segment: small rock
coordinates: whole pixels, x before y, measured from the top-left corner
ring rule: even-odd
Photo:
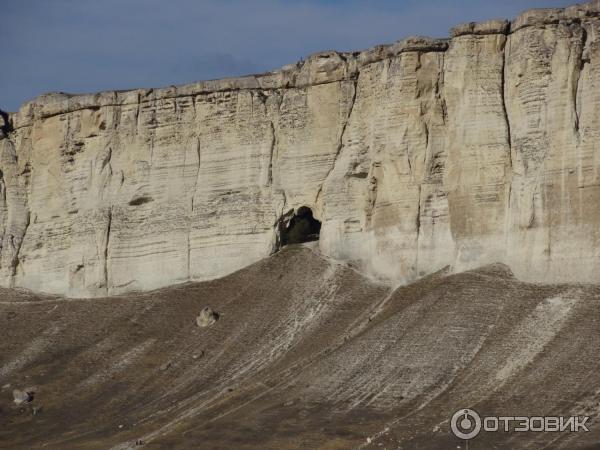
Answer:
[[[34,406],[32,409],[32,415],[34,416],[38,415],[42,412],[43,406],[41,405],[39,406]]]
[[[204,357],[205,353],[206,352],[202,351],[198,354],[194,354],[192,357],[192,359],[196,360],[197,359]]]
[[[3,385],[1,389],[3,390],[6,389],[10,388],[11,385],[10,384],[7,384]]]
[[[288,401],[284,403],[283,404],[284,407],[292,406],[295,403],[293,402],[295,401],[291,400],[289,401]]]
[[[34,399],[33,398],[32,393],[25,391],[20,390],[16,388],[13,392],[14,403],[18,405],[19,405],[30,402]]]
[[[200,313],[196,319],[196,323],[198,327],[207,327],[214,324],[219,318],[219,314],[214,311],[209,307],[205,307]]]
[[[125,426],[121,424],[117,427],[120,429],[121,429]]]
[[[160,367],[161,372],[162,371],[165,371],[170,368],[172,364],[171,361],[168,361]]]

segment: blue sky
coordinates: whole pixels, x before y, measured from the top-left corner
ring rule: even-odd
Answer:
[[[0,40],[4,54],[0,68],[0,109],[14,111],[22,103],[44,92],[59,91],[79,93],[110,89],[152,87],[261,72],[279,67],[321,50],[358,50],[382,43],[388,43],[410,35],[446,37],[450,27],[458,23],[495,18],[512,18],[526,8],[565,6],[573,2],[553,0],[364,0],[54,0],[0,0]]]

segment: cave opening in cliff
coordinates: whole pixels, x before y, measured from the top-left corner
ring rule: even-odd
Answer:
[[[312,210],[309,207],[303,206],[296,210],[296,212],[290,214],[280,222],[280,242],[281,246],[316,241],[318,241],[321,227],[321,222],[314,218]]]

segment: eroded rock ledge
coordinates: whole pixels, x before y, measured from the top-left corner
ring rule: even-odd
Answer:
[[[600,1],[565,8],[526,11],[512,22],[497,20],[459,25],[451,30],[451,39],[410,38],[357,53],[323,52],[271,73],[155,89],[104,92],[89,95],[45,94],[23,105],[16,114],[3,114],[0,126],[0,229],[1,239],[0,279],[3,284],[75,296],[96,296],[222,276],[270,254],[278,245],[278,223],[289,211],[306,205],[322,224],[319,245],[323,253],[352,262],[376,276],[402,283],[450,264],[460,270],[498,261],[508,264],[519,278],[540,281],[593,281],[600,266],[600,120],[596,112],[600,106]]]

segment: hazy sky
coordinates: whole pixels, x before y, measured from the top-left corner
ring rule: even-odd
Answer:
[[[22,102],[48,91],[93,92],[98,90],[161,86],[266,71],[297,60],[320,50],[358,50],[382,43],[388,43],[410,35],[447,36],[449,28],[457,23],[496,18],[512,18],[521,11],[528,8],[564,6],[574,2],[554,0],[280,0],[0,0],[0,38],[3,56],[0,66],[0,108],[14,112]]]

